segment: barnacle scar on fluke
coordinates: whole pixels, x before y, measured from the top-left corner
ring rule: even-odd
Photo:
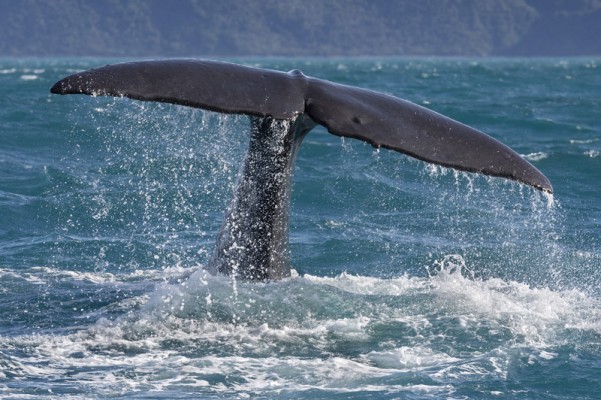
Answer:
[[[246,280],[276,280],[290,275],[290,258],[288,246],[288,226],[292,171],[298,149],[307,133],[318,124],[325,126],[331,134],[363,140],[372,145],[397,151],[427,162],[456,169],[515,180],[552,194],[552,186],[544,175],[510,148],[487,135],[461,123],[405,100],[364,89],[347,86],[306,76],[296,69],[288,73],[208,60],[165,60],[115,64],[71,75],[56,83],[51,89],[51,93],[123,96],[138,100],[172,103],[226,113],[250,115],[251,119],[250,146],[240,174],[239,184],[226,214],[209,267],[211,272],[235,275]]]

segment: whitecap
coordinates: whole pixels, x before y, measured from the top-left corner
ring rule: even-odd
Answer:
[[[433,350],[419,346],[403,347],[388,351],[373,351],[363,356],[367,360],[377,366],[382,368],[405,369],[412,369],[425,368],[434,365],[438,366],[455,362],[460,361],[458,358],[450,356],[447,354],[434,352]]]
[[[540,161],[549,157],[549,154],[544,152],[534,152],[536,153],[531,153],[524,155],[522,155],[522,157],[529,161],[531,161],[535,162]]]
[[[592,139],[588,139],[584,140],[574,139],[569,140],[569,143],[572,144],[588,144],[593,143],[599,141],[599,139],[598,138],[594,138]]]

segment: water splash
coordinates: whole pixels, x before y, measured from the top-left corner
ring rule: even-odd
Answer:
[[[176,265],[190,265],[205,262],[211,250],[212,242],[221,220],[247,139],[244,133],[247,129],[247,119],[232,117],[162,104],[137,103],[121,99],[99,99],[91,99],[98,106],[91,108],[90,124],[94,129],[83,126],[81,120],[74,124],[73,141],[77,143],[74,155],[64,161],[79,188],[68,197],[59,199],[58,212],[67,222],[64,233],[69,236],[83,236],[91,239],[112,236],[111,243],[98,244],[104,250],[89,251],[89,260],[101,259],[112,267],[130,263],[134,265],[159,265],[166,268]]]
[[[97,323],[78,331],[61,335],[36,334],[0,338],[5,376],[15,379],[26,394],[44,376],[41,390],[50,389],[57,394],[67,390],[75,380],[88,392],[100,396],[125,396],[160,390],[207,396],[244,395],[314,397],[316,393],[343,394],[403,394],[438,397],[469,388],[482,396],[486,394],[486,388],[477,388],[476,382],[495,382],[509,379],[516,369],[536,369],[540,363],[559,367],[573,345],[594,346],[595,338],[601,338],[601,308],[598,300],[576,290],[560,291],[533,288],[519,282],[477,278],[461,255],[449,255],[431,265],[429,278],[407,277],[384,279],[345,274],[330,278],[311,276],[297,277],[270,284],[239,284],[236,297],[227,278],[211,276],[199,270],[183,283],[161,284],[158,290],[125,307],[130,309],[115,320],[100,317]],[[72,370],[80,371],[75,375],[67,374]],[[588,337],[584,342],[573,339]],[[112,371],[107,379],[106,368]]]

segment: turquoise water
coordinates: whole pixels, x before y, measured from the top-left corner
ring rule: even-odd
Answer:
[[[102,59],[0,59],[0,397],[4,399],[174,398],[473,399],[598,399],[601,386],[601,59],[484,60],[478,59],[365,59],[241,59],[233,61],[282,70],[301,68],[306,74],[392,94],[439,111],[497,137],[528,159],[550,179],[556,191],[552,198],[518,184],[439,168],[316,129],[304,140],[295,171],[291,216],[291,253],[296,276],[278,283],[253,284],[208,275],[204,271],[247,144],[248,119],[173,106],[120,99],[49,95],[50,85],[67,74],[115,61]]]

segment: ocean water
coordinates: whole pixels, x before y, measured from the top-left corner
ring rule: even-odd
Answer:
[[[100,97],[50,95],[49,87],[66,74],[120,60],[74,59],[0,59],[0,399],[258,398],[281,399],[595,399],[601,394],[601,58],[561,59],[240,59],[232,61],[281,70],[301,68],[306,74],[396,95],[433,109],[489,133],[522,154],[550,179],[556,192],[550,197],[516,183],[443,169],[315,128],[301,147],[295,171],[291,215],[291,252],[295,273],[292,278],[267,284],[242,282],[204,272],[248,142],[248,119],[174,106]]]

